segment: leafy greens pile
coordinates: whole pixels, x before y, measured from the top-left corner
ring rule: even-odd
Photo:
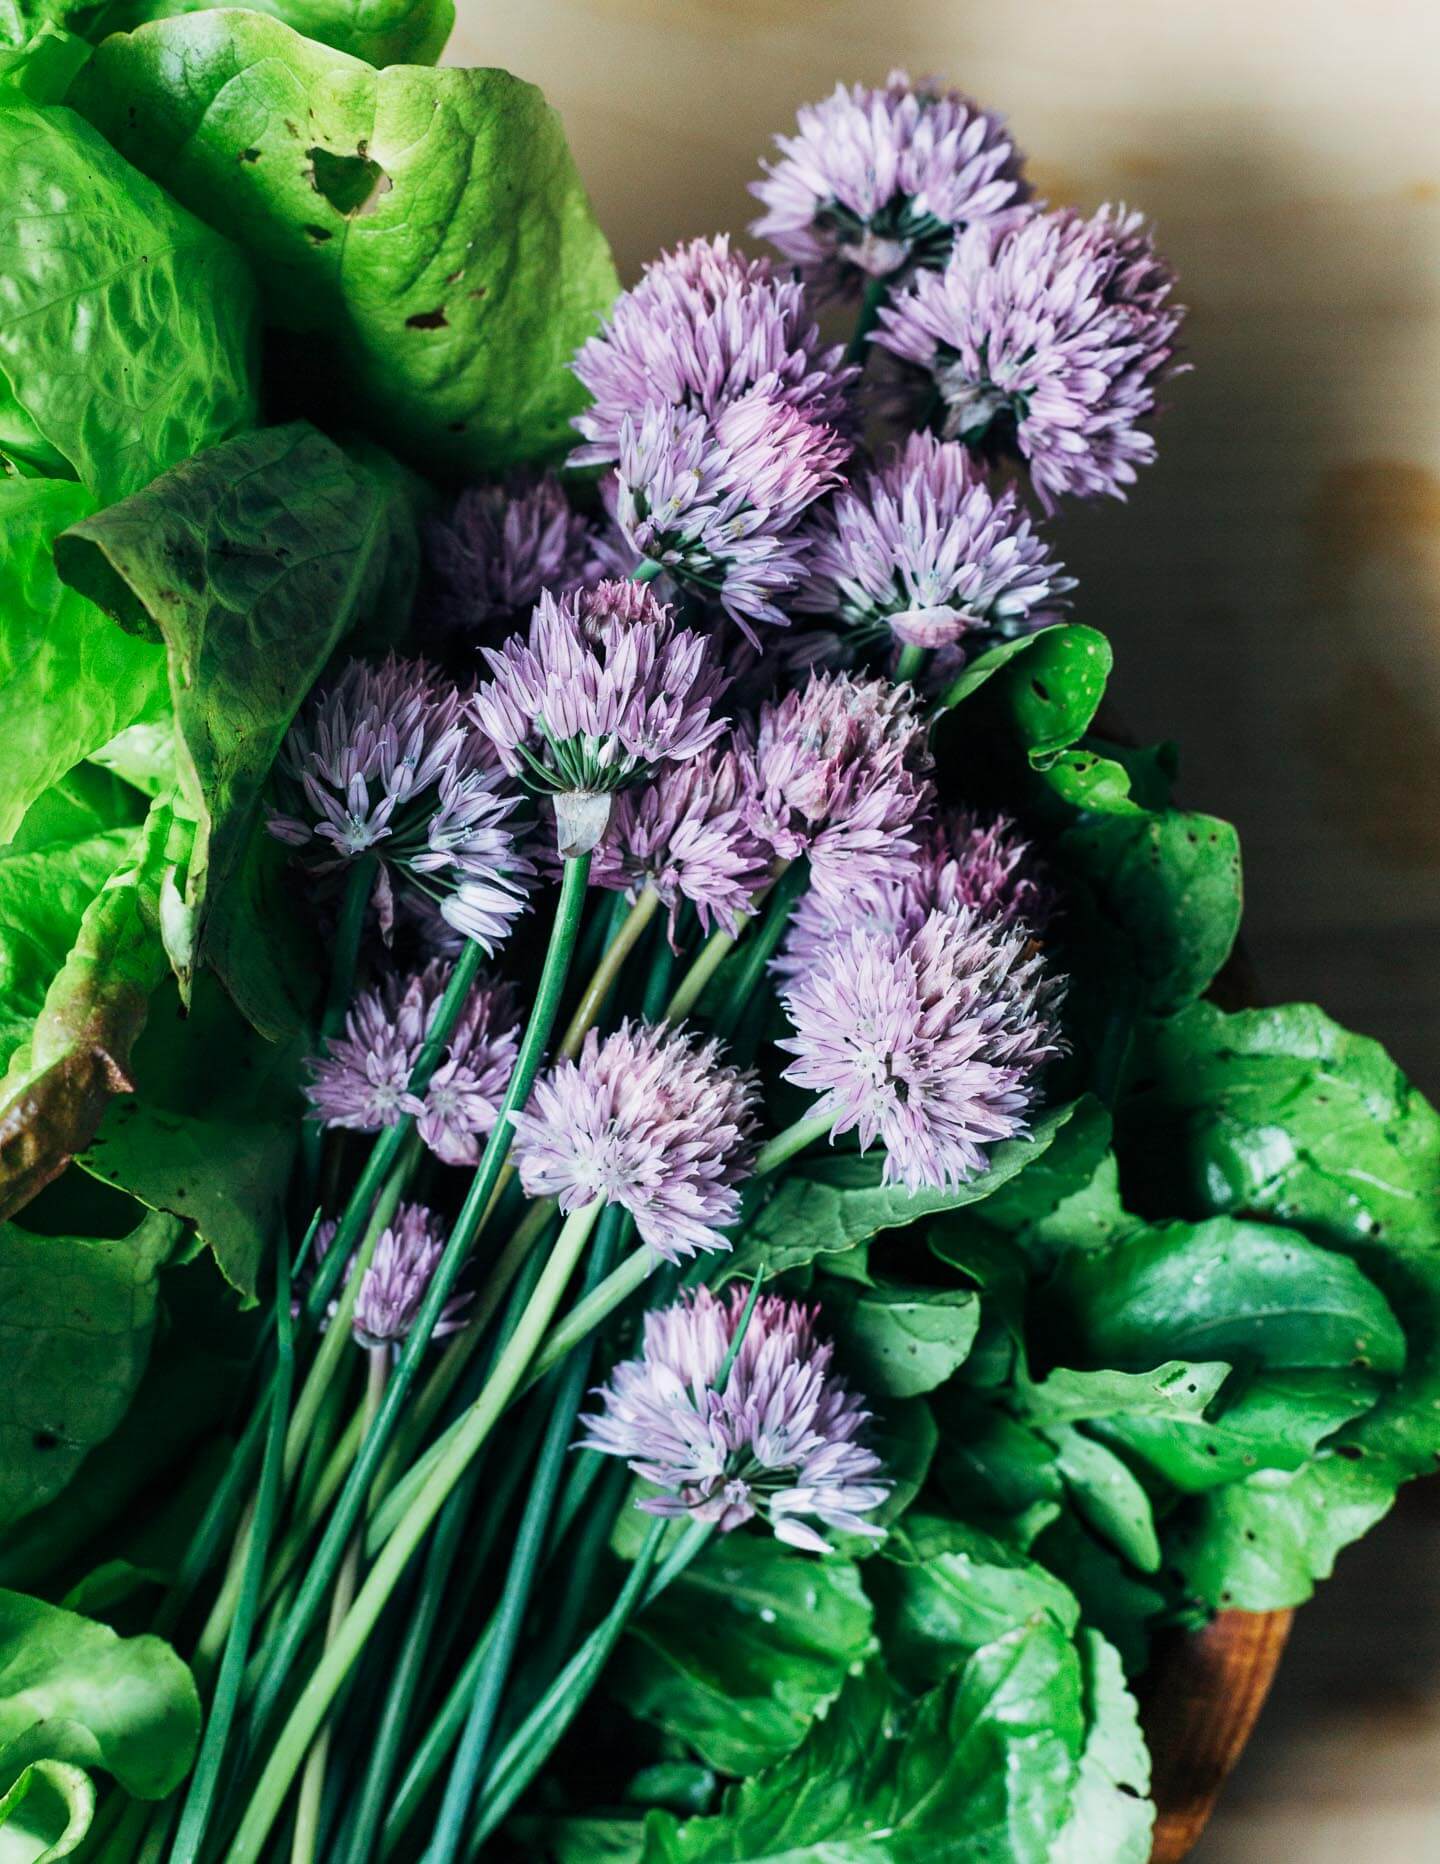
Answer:
[[[322,1012],[327,957],[262,807],[285,733],[335,656],[409,648],[424,519],[450,485],[562,459],[584,395],[567,365],[619,288],[555,118],[535,89],[499,71],[438,70],[450,0],[279,0],[261,10],[0,0],[0,726],[0,1345],[0,1858],[161,1858],[217,1692],[212,1519],[275,1306],[275,1238],[297,1218],[302,1073]],[[944,787],[1026,821],[1063,889],[1070,1051],[1029,1134],[994,1147],[985,1173],[941,1192],[884,1183],[874,1155],[812,1149],[747,1203],[722,1277],[772,1279],[818,1303],[892,1481],[879,1545],[853,1536],[823,1558],[756,1534],[717,1536],[630,1625],[576,1727],[494,1840],[497,1855],[640,1861],[962,1858],[1140,1864],[1150,1849],[1149,1761],[1133,1693],[1160,1631],[1297,1603],[1440,1451],[1440,1121],[1378,1047],[1307,1006],[1221,1008],[1242,897],[1234,831],[1173,803],[1174,751],[1115,744],[1096,725],[1112,657],[1102,634],[1076,621],[989,646],[953,682],[934,742]],[[486,1617],[526,1457],[490,1466],[465,1532],[470,1582],[415,1689],[409,1742],[454,1719],[452,1684]],[[576,1626],[605,1611],[640,1553],[644,1526],[620,1498],[592,1529]],[[446,1749],[420,1746],[385,1807],[383,1856],[418,1856]],[[363,1674],[381,1686],[402,1654],[403,1620],[383,1621]],[[343,1711],[357,1783],[369,1748],[353,1698]],[[543,1695],[542,1670],[521,1674],[521,1707]]]

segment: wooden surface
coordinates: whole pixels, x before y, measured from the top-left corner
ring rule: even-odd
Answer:
[[[458,55],[533,77],[558,106],[626,276],[664,243],[745,223],[756,157],[799,104],[844,78],[882,79],[891,63],[940,74],[1007,112],[1045,193],[1086,207],[1117,197],[1150,211],[1182,277],[1192,374],[1174,384],[1156,465],[1127,504],[1062,516],[1055,536],[1082,584],[1075,612],[1113,636],[1121,710],[1140,734],[1182,742],[1185,801],[1234,819],[1245,846],[1249,940],[1268,998],[1317,998],[1351,1026],[1379,1035],[1432,1095],[1440,1090],[1440,104],[1440,8],[1414,0],[1019,0],[998,7],[958,0],[459,0]],[[1341,1564],[1335,1581],[1299,1616],[1277,1690],[1194,1864],[1440,1861],[1440,1508],[1422,1492]]]
[[[1193,1854],[1231,1771],[1241,1757],[1272,1686],[1291,1627],[1291,1613],[1252,1614],[1229,1612],[1220,1614],[1204,1631],[1190,1636],[1175,1635],[1158,1646],[1142,1698],[1144,1727],[1154,1763],[1153,1788],[1157,1811],[1151,1864],[1176,1864]]]

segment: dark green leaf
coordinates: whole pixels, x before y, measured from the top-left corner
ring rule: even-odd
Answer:
[[[687,1742],[709,1765],[724,1773],[747,1775],[776,1762],[800,1744],[814,1718],[825,1711],[874,1648],[870,1607],[851,1561],[803,1555],[768,1537],[735,1533],[713,1544],[633,1625],[612,1679],[612,1690],[633,1713]]]
[[[264,1043],[243,1021],[212,980],[200,978],[188,1016],[169,991],[157,1001],[131,1060],[135,1091],[113,1100],[80,1163],[101,1180],[118,1186],[152,1208],[172,1213],[193,1223],[233,1287],[253,1299],[258,1265],[276,1232],[295,1151],[299,1109],[297,1048]]]
[[[0,1224],[0,1348],[7,1370],[0,1406],[0,1526],[41,1506],[65,1488],[89,1450],[110,1435],[120,1423],[145,1371],[155,1325],[159,1270],[176,1246],[181,1226],[172,1218],[149,1214],[129,1236],[118,1239],[36,1236],[11,1223]]]
[[[1231,825],[1212,817],[1168,809],[1158,812],[1092,814],[1062,834],[1058,851],[1071,875],[1091,891],[1098,923],[1094,936],[1118,942],[1116,961],[1123,965],[1143,1010],[1164,1015],[1189,1003],[1208,986],[1231,953],[1241,918],[1241,878],[1238,836]]]
[[[887,1542],[882,1557],[867,1568],[867,1586],[875,1596],[885,1660],[907,1688],[924,1689],[943,1681],[979,1647],[1043,1613],[1067,1632],[1074,1631],[1079,1609],[1069,1589],[1044,1568],[1003,1541],[963,1522],[913,1512]]]
[[[1104,1250],[1069,1255],[1059,1265],[1053,1285],[1054,1334],[1072,1358],[1089,1366],[1146,1371],[1170,1359],[1217,1360],[1267,1367],[1362,1367],[1381,1375],[1397,1374],[1405,1360],[1405,1339],[1382,1295],[1347,1258],[1312,1244],[1295,1231],[1219,1217],[1201,1224],[1173,1223],[1133,1233]]]
[[[957,1516],[1026,1550],[1060,1512],[1063,1492],[1054,1447],[1035,1429],[981,1399],[951,1387],[939,1398],[940,1444],[934,1463],[934,1483]]]
[[[564,451],[583,392],[565,364],[617,293],[617,278],[554,115],[537,90],[502,71],[393,67],[380,73],[256,13],[217,10],[159,22],[107,40],[75,85],[76,100],[122,151],[247,250],[265,286],[272,321],[319,340],[305,349],[308,372],[333,363],[345,395],[392,446],[423,469],[475,472]]]
[[[945,1290],[881,1285],[865,1290],[828,1280],[822,1295],[823,1309],[846,1371],[853,1383],[871,1399],[914,1397],[941,1385],[967,1357],[979,1323],[980,1300],[969,1290]]]
[[[1057,754],[1077,740],[1089,726],[1105,689],[1113,659],[1108,641],[1096,629],[1072,623],[1005,642],[975,658],[943,696],[942,705],[949,710],[996,676],[1000,702],[1036,768],[1045,767]]]
[[[844,1251],[884,1230],[902,1227],[923,1217],[977,1203],[1017,1175],[1045,1152],[1075,1110],[1066,1105],[1038,1119],[1028,1138],[1005,1141],[992,1148],[988,1171],[948,1191],[908,1191],[905,1186],[882,1184],[884,1163],[881,1155],[840,1154],[802,1161],[787,1172],[769,1198],[749,1217],[725,1266],[726,1277],[751,1275],[763,1264],[771,1276],[803,1265],[829,1253]]]
[[[251,278],[238,252],[123,160],[90,125],[67,108],[36,106],[12,91],[0,113],[0,170],[6,177],[6,215],[0,223],[0,275],[7,283],[0,315],[0,452],[26,473],[76,480],[102,503],[126,496],[167,466],[255,421],[256,306]]]
[[[1077,1514],[1094,1532],[1141,1572],[1155,1573],[1161,1565],[1161,1552],[1150,1499],[1142,1484],[1118,1454],[1074,1425],[1050,1426],[1045,1433],[1056,1448],[1058,1468]]]
[[[781,1859],[790,1864],[917,1864],[948,1855],[990,1860],[997,1864],[1047,1864],[1066,1817],[1084,1742],[1081,1674],[1074,1648],[1064,1633],[1043,1618],[977,1650],[959,1674],[923,1699],[906,1727],[881,1676],[874,1670],[853,1682],[795,1755],[731,1792],[719,1816],[680,1823],[653,1813],[646,1829],[645,1864],[752,1864]]]

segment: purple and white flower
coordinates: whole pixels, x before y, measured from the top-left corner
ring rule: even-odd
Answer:
[[[784,1078],[818,1095],[816,1112],[830,1117],[832,1137],[856,1130],[863,1151],[878,1137],[885,1147],[884,1182],[903,1182],[910,1190],[951,1188],[986,1170],[988,1145],[1024,1134],[1038,1096],[1040,1070],[1062,1047],[1056,1018],[1063,989],[1023,926],[1007,928],[962,906],[931,912],[917,930],[860,925],[836,937],[790,985],[784,1003],[796,1034],[778,1045],[796,1056]]]
[[[1036,630],[1058,619],[1058,609],[1073,583],[1036,532],[1013,487],[994,494],[963,445],[917,434],[822,508],[808,531],[813,542],[796,608],[837,617],[861,647],[886,639],[927,649],[947,648],[968,636],[1008,637]]]
[[[957,439],[984,458],[1019,457],[1047,511],[1065,494],[1120,496],[1155,452],[1154,440],[1143,424],[1155,412],[1157,383],[1170,371],[1184,311],[1170,302],[1174,275],[1156,252],[1142,216],[1106,206],[1088,220],[1073,210],[1031,213],[1012,231],[974,226],[959,238],[944,272],[921,271],[881,310],[873,341],[918,372],[918,394],[901,387],[901,403],[929,411],[943,437]]]
[[[714,921],[733,935],[770,875],[771,851],[751,832],[746,819],[748,768],[731,748],[712,747],[690,762],[665,765],[651,782],[620,794],[606,836],[594,853],[590,883],[637,898],[645,886],[653,889],[669,913],[672,938],[682,902],[691,901],[706,932]]]
[[[493,675],[471,702],[475,718],[510,771],[555,803],[560,853],[575,856],[592,850],[604,835],[615,791],[649,776],[661,764],[695,758],[722,735],[726,721],[712,712],[725,686],[706,637],[678,626],[647,588],[634,583],[606,582],[558,599],[544,593],[535,609],[527,637],[515,636],[485,654]]]
[[[594,401],[574,422],[586,443],[571,453],[571,465],[612,464],[619,460],[624,424],[638,425],[649,407],[716,417],[725,406],[753,394],[788,407],[812,428],[849,428],[849,394],[859,370],[844,363],[842,348],[822,345],[802,284],[774,270],[769,261],[732,253],[727,237],[693,241],[650,263],[638,284],[619,298],[602,330],[579,350],[572,367]]]
[[[502,483],[471,486],[462,491],[447,519],[432,521],[426,528],[427,557],[434,585],[432,612],[439,625],[451,632],[473,634],[491,623],[507,621],[529,611],[544,590],[561,596],[604,574],[598,531],[583,515],[572,510],[556,477],[546,476],[514,475]]]
[[[810,543],[797,529],[802,516],[819,497],[839,485],[851,442],[831,428],[814,424],[781,399],[756,391],[726,404],[713,416],[651,403],[637,422],[626,415],[620,433],[616,515],[621,531],[642,558],[659,565],[678,585],[717,599],[735,622],[749,633],[752,623],[789,624],[779,603],[800,581]]]
[[[599,1394],[602,1410],[583,1415],[584,1446],[626,1460],[633,1471],[660,1491],[637,1503],[646,1513],[711,1522],[724,1534],[755,1518],[764,1521],[782,1542],[812,1552],[832,1550],[817,1527],[879,1539],[884,1531],[864,1518],[884,1502],[890,1490],[880,1459],[862,1440],[869,1412],[831,1368],[832,1346],[816,1336],[817,1309],[771,1294],[757,1300],[722,1390],[716,1385],[747,1301],[743,1285],[721,1300],[703,1288],[645,1316],[642,1354],[617,1365]]]
[[[441,1000],[450,967],[436,960],[414,975],[391,974],[375,987],[359,991],[348,1013],[343,1034],[327,1042],[324,1054],[310,1061],[311,1080],[305,1091],[315,1118],[328,1127],[375,1133],[407,1116],[416,1116],[419,1136],[444,1163],[469,1167],[478,1163],[481,1142],[492,1130],[517,1057],[519,1034],[519,1004],[510,984],[480,978],[468,997],[423,1097],[411,1094],[409,1084]]]
[[[868,279],[894,279],[911,267],[944,265],[957,232],[969,225],[1001,222],[1029,197],[1022,157],[999,118],[957,91],[894,70],[883,88],[839,85],[829,98],[799,110],[795,135],[776,137],[781,159],[766,165],[766,178],[750,186],[767,211],[751,227],[756,235],[769,240],[825,295],[852,295]]]
[[[312,698],[287,735],[277,766],[290,808],[271,815],[267,827],[277,838],[307,853],[317,873],[330,871],[373,852],[378,861],[374,900],[387,939],[394,921],[394,875],[433,900],[448,924],[492,954],[526,906],[526,887],[535,869],[521,848],[523,825],[515,820],[522,794],[510,786],[490,741],[468,718],[466,695],[423,663],[390,656],[380,667],[353,660],[335,684]]]
[[[402,1344],[412,1329],[446,1245],[447,1231],[438,1217],[427,1207],[414,1203],[401,1203],[379,1238],[356,1295],[350,1330],[356,1343],[372,1350]],[[435,1340],[464,1326],[464,1313],[471,1296],[460,1292],[447,1301],[431,1337]],[[331,1248],[339,1227],[333,1219],[320,1225],[315,1241],[316,1262]],[[339,1303],[331,1301],[327,1316],[333,1320]]]
[[[961,907],[1005,927],[1023,926],[1033,934],[1041,934],[1058,906],[1055,892],[1042,860],[1012,820],[1004,815],[986,816],[963,809],[941,809],[920,831],[918,853],[883,884],[881,904],[867,909],[867,925],[913,936],[933,910]],[[770,968],[780,978],[793,978],[809,970],[834,941],[855,926],[855,912],[808,888],[792,911],[782,950]]]
[[[631,1212],[642,1241],[669,1261],[731,1247],[723,1232],[739,1215],[739,1185],[749,1174],[755,1153],[758,1089],[754,1076],[722,1062],[720,1043],[662,1025],[650,1026],[627,1021],[603,1039],[592,1028],[576,1061],[561,1060],[539,1080],[528,1107],[515,1118],[514,1155],[523,1188],[531,1198],[553,1196],[566,1214],[601,1200]]]
[[[931,806],[925,728],[908,690],[883,681],[813,673],[804,685],[761,708],[753,744],[746,748],[754,773],[747,809],[749,827],[782,863],[805,855],[810,861],[812,887],[840,909],[880,903],[885,884],[915,856],[917,827]]]

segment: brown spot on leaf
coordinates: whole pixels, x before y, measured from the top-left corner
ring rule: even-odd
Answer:
[[[448,319],[443,305],[431,311],[412,315],[405,320],[407,328],[419,330],[429,330],[448,327]]]

